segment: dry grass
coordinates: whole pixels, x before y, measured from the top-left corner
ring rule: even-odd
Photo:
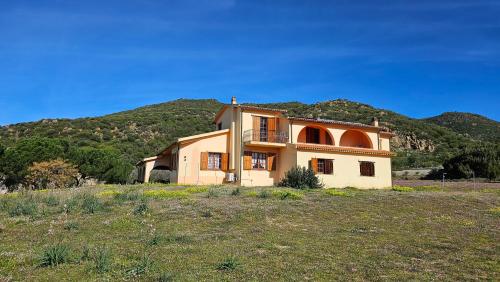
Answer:
[[[418,188],[404,193],[388,190],[345,190],[350,197],[343,197],[342,189],[302,191],[276,188],[238,188],[242,191],[234,195],[235,187],[193,187],[189,190],[179,187],[162,185],[108,186],[36,193],[0,196],[0,281],[5,280],[155,280],[164,277],[182,281],[207,280],[422,280],[500,280],[500,221],[498,215],[500,204],[500,189],[490,186],[478,189],[472,194],[469,189],[450,189]],[[56,266],[40,267],[40,258],[44,251],[58,244],[67,246],[67,258]],[[36,206],[32,214],[8,213],[18,205]],[[146,212],[134,212],[144,199],[144,191],[169,191],[165,192],[149,192]],[[87,213],[84,199],[95,199],[87,195],[95,195],[98,200],[91,203],[99,207],[92,213]],[[106,250],[104,267],[99,267],[98,249]],[[287,192],[300,192],[293,196]],[[46,200],[50,196],[58,199]]]

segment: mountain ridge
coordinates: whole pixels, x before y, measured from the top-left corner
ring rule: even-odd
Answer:
[[[177,99],[172,101],[144,106],[97,117],[70,119],[43,119],[39,121],[0,126],[0,144],[10,146],[21,138],[36,137],[63,138],[78,146],[89,146],[94,147],[111,146],[119,149],[129,162],[135,162],[141,158],[153,155],[177,138],[214,130],[213,119],[223,104],[216,99]],[[480,139],[457,131],[456,127],[438,124],[433,120],[411,118],[390,110],[375,108],[367,104],[340,99],[308,104],[299,102],[265,103],[250,103],[246,105],[287,109],[288,115],[365,123],[369,123],[373,117],[377,117],[382,125],[397,133],[390,146],[399,154],[394,160],[395,168],[436,166],[444,159],[458,152],[465,146],[473,145],[476,141],[491,142],[497,139],[483,139],[483,135],[477,135]]]

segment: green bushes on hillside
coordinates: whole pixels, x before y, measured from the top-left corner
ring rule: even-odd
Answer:
[[[0,179],[3,179],[4,184],[11,190],[15,189],[18,185],[32,183],[27,178],[29,171],[29,167],[36,163],[52,161],[59,159],[64,160],[75,165],[79,172],[83,178],[93,178],[110,183],[126,183],[128,176],[134,167],[131,164],[123,159],[119,151],[109,147],[103,148],[88,148],[90,147],[77,148],[72,146],[65,140],[50,138],[33,137],[31,138],[22,139],[10,148],[0,148]]]

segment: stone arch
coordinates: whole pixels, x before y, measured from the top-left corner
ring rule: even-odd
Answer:
[[[299,133],[297,142],[300,143],[309,143],[327,145],[334,145],[334,139],[332,135],[329,131],[329,130],[323,127],[314,125],[315,126],[307,126],[302,129]]]
[[[347,130],[342,134],[339,145],[345,147],[350,147],[365,148],[372,149],[373,147],[372,143],[368,135],[364,132],[356,130]]]

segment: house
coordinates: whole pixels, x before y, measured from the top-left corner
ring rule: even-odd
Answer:
[[[217,184],[232,182],[244,186],[275,186],[293,166],[311,167],[326,187],[384,188],[392,186],[391,165],[391,157],[395,155],[390,150],[390,139],[395,135],[386,128],[379,126],[376,118],[370,125],[358,123],[319,119],[288,117],[286,110],[240,105],[233,96],[231,103],[223,106],[214,119],[216,130],[212,132],[180,138],[154,157],[146,158],[138,163],[140,182],[147,182],[153,169],[170,169],[170,182],[182,184]]]

